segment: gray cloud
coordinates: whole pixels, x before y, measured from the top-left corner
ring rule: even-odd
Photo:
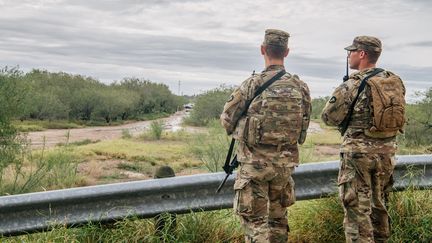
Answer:
[[[430,19],[428,9],[431,5],[428,1],[416,1],[412,6],[402,1],[367,2],[359,5],[358,9],[369,9],[373,3],[371,18],[367,20],[357,20],[361,11],[353,10],[352,6],[344,2],[329,3],[312,0],[302,2],[280,2],[275,6],[253,2],[252,3],[208,0],[154,0],[140,1],[132,0],[118,1],[110,0],[103,3],[87,0],[68,1],[64,0],[14,2],[0,0],[0,5],[3,12],[0,18],[0,65],[19,65],[26,69],[33,67],[91,75],[108,82],[128,76],[144,77],[167,83],[174,89],[180,78],[190,93],[218,86],[222,83],[237,84],[254,69],[260,71],[264,65],[259,51],[264,29],[269,27],[285,29],[292,33],[292,50],[286,62],[287,70],[307,79],[317,92],[322,92],[328,85],[329,90],[340,82],[345,70],[345,54],[340,48],[352,40],[353,36],[366,33],[385,37],[386,55],[393,55],[382,64],[406,79],[409,87],[424,88],[431,86],[427,80],[432,71],[429,63],[414,56],[419,47],[430,50],[432,34],[426,33],[420,39],[409,33],[415,31],[415,22],[421,28],[425,21]],[[398,55],[397,43],[411,43],[403,45],[405,52]],[[352,16],[348,22],[339,12]],[[415,11],[411,14],[407,6],[414,7]],[[398,17],[389,21],[396,11]],[[397,33],[391,29],[397,25]],[[399,32],[408,32],[403,37]],[[413,64],[410,60],[418,62]]]
[[[421,42],[416,42],[407,44],[408,46],[423,47],[432,47],[432,41],[419,41]]]
[[[428,67],[423,67],[403,66],[396,65],[394,66],[389,66],[388,69],[393,71],[397,74],[404,80],[408,80],[413,82],[413,85],[415,82],[418,89],[421,86],[432,87],[431,82],[432,84],[432,78],[431,80],[432,74],[432,66]]]

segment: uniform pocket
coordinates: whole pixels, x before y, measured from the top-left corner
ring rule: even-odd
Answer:
[[[358,205],[359,201],[358,198],[357,181],[354,177],[354,179],[345,182],[339,185],[339,192],[340,198],[342,202],[345,207],[352,207]]]
[[[237,178],[234,184],[234,188],[235,194],[233,209],[238,214],[246,213],[251,211],[252,194],[251,187],[246,185],[250,184],[251,179]]]
[[[358,199],[357,181],[356,176],[356,171],[354,167],[351,163],[351,158],[354,154],[342,154],[341,156],[342,160],[340,166],[339,174],[338,179],[339,191],[339,195],[342,202],[345,207],[358,205],[359,200]]]
[[[294,181],[291,176],[289,176],[287,184],[282,192],[281,201],[281,205],[284,207],[288,207],[294,204],[296,200],[295,195],[295,185]]]
[[[257,145],[260,139],[260,120],[255,117],[251,117],[248,119],[247,134],[245,134],[247,137],[247,141],[248,145]]]

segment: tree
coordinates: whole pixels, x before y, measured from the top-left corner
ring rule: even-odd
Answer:
[[[10,69],[6,68],[0,70],[0,147],[0,182],[2,178],[4,168],[13,163],[18,159],[17,156],[21,151],[22,148],[20,139],[18,138],[16,129],[11,125],[10,121],[16,114],[20,114],[23,108],[21,100],[22,101],[26,95],[26,90],[22,80],[22,73],[15,68]]]
[[[414,104],[408,104],[406,107],[406,115],[408,119],[405,128],[405,141],[408,145],[412,145],[416,146],[421,145],[428,145],[432,144],[432,88],[429,88],[426,92],[422,92],[417,94],[419,96],[424,98]]]
[[[218,119],[223,110],[223,106],[228,99],[233,90],[231,88],[221,87],[205,92],[204,94],[197,96],[196,102],[189,118],[188,122],[194,125],[198,125],[200,126],[207,125],[211,120]]]
[[[311,103],[312,107],[311,119],[320,119],[321,117],[321,113],[327,101],[330,97],[326,96],[328,97],[321,97],[312,99]]]

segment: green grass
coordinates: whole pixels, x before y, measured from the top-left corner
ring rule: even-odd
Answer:
[[[231,210],[219,210],[221,211],[191,213],[177,216],[177,220],[176,227],[172,227],[173,232],[169,231],[170,227],[166,227],[156,234],[154,220],[151,219],[141,220],[134,218],[116,222],[116,223],[106,226],[95,223],[90,223],[83,227],[79,228],[69,228],[62,226],[56,227],[51,231],[48,232],[7,238],[0,238],[2,242],[102,242],[165,242],[188,242],[192,243],[213,242],[243,242],[243,236],[237,218],[233,216]],[[167,225],[172,225],[172,221],[167,220]]]
[[[128,179],[126,178],[128,177],[119,173],[112,173],[110,174],[101,176],[99,179],[101,179],[103,182],[108,183],[113,181],[114,180]]]
[[[300,201],[296,202],[293,206],[289,208],[288,217],[290,227],[289,240],[291,242],[344,242],[344,235],[342,226],[343,214],[343,210],[336,196],[331,198],[315,199],[317,200]]]
[[[88,126],[108,126],[119,125],[135,121],[131,120],[126,121],[120,120],[112,121],[108,123],[104,120],[92,120],[88,121],[80,120],[70,120],[72,121],[64,120],[55,120],[51,121],[47,120],[26,120],[22,121],[18,120],[15,120],[11,123],[21,132],[28,132],[43,131],[49,129],[67,129],[82,128]],[[146,114],[136,119],[140,121],[145,120],[152,120],[167,117],[171,114],[165,113],[158,113],[156,114]]]
[[[116,140],[103,141],[95,144],[90,144],[78,147],[75,149],[75,153],[80,154],[88,159],[93,157],[102,156],[106,158],[124,160],[130,162],[138,162],[142,164],[141,167],[146,169],[145,173],[151,173],[154,166],[163,165],[168,165],[172,167],[176,173],[183,169],[191,167],[201,167],[203,164],[188,153],[187,143],[180,141],[165,140],[145,141],[141,141],[137,139],[131,140],[118,139]]]
[[[160,139],[157,139],[152,133],[152,131],[148,130],[137,136],[136,138],[143,141],[150,142],[155,140],[170,141],[177,141],[188,142],[192,139],[196,138],[197,134],[192,134],[184,130],[185,129],[181,129],[179,130],[174,132],[170,131],[162,131],[160,135]]]
[[[152,164],[136,162],[131,163],[127,162],[122,162],[116,167],[123,170],[125,170],[140,173],[148,174],[152,174],[152,173],[156,164]]]
[[[172,114],[166,113],[153,113],[151,114],[144,114],[139,117],[135,118],[138,120],[144,121],[149,120],[153,120],[161,118],[164,118],[169,116]]]
[[[324,133],[310,133],[308,134],[306,139],[305,144],[322,145],[340,145],[342,141],[342,138],[337,130],[329,128],[324,128]]]
[[[89,139],[86,139],[82,140],[73,142],[65,143],[61,143],[55,144],[58,146],[81,146],[89,144],[97,143],[101,141],[99,140],[93,140]]]
[[[20,131],[23,132],[42,131],[48,129],[68,129],[79,128],[84,127],[81,125],[73,122],[62,120],[51,121],[43,120],[27,120],[23,121],[15,120],[17,121],[13,121],[13,125]]]

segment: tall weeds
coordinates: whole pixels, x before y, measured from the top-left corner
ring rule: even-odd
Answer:
[[[221,171],[224,162],[227,154],[230,142],[230,138],[226,134],[224,130],[217,120],[213,120],[209,125],[209,129],[208,133],[197,134],[191,139],[190,146],[191,151],[198,159],[202,161],[205,166],[210,172],[214,172]]]
[[[19,143],[13,159],[8,159],[9,163],[0,165],[0,196],[5,195],[16,194],[47,190],[74,187],[80,180],[77,174],[78,157],[70,150],[67,141],[65,146],[52,151],[46,151],[45,145],[40,151],[32,152],[25,137],[20,137]]]

